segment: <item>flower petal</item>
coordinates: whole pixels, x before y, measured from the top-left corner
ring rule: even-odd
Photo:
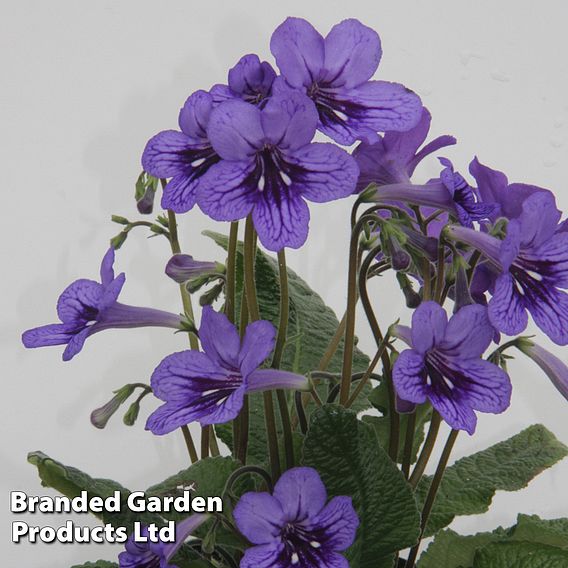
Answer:
[[[167,130],[157,134],[148,141],[144,150],[142,157],[142,165],[144,170],[154,176],[160,178],[168,178],[185,173],[191,168],[192,156],[195,151],[195,146],[193,141],[185,134],[181,132],[172,130]]]
[[[261,112],[259,108],[241,100],[231,100],[218,106],[211,114],[208,129],[208,135],[213,148],[223,159],[237,161],[246,160],[256,153],[257,149],[262,147],[264,136],[261,123]]]
[[[163,209],[169,209],[179,214],[187,212],[193,208],[197,200],[197,190],[199,186],[199,182],[202,178],[193,174],[192,172],[188,172],[176,175],[168,182],[164,189],[161,201],[161,205]]]
[[[538,248],[553,236],[562,215],[556,206],[556,201],[554,196],[551,192],[545,191],[539,191],[524,200],[522,207],[522,213],[519,219],[521,226],[521,244],[522,248]]]
[[[370,81],[354,89],[334,89],[330,95],[331,99],[330,106],[341,114],[333,113],[320,114],[321,125],[320,129],[338,143],[345,145],[350,145],[358,139],[374,142],[377,138],[376,133],[390,130],[399,131],[405,131],[415,126],[420,119],[422,112],[422,104],[420,99],[417,95],[400,84],[381,81]]]
[[[297,88],[310,85],[320,77],[324,63],[325,51],[323,38],[308,21],[300,18],[289,17],[274,31],[270,43],[270,49],[282,74],[289,84]]]
[[[539,273],[551,283],[561,288],[568,288],[568,232],[557,232],[548,240],[542,245],[535,250],[523,251],[522,256],[522,261],[539,268]]]
[[[508,272],[503,274],[496,280],[493,295],[488,304],[488,313],[491,323],[500,331],[508,335],[515,335],[521,333],[528,326],[528,315],[525,306],[524,298],[517,289],[513,278],[511,274]]]
[[[72,336],[67,345],[63,353],[62,357],[63,361],[69,361],[82,350],[84,344],[88,336],[92,333],[94,328],[92,327],[87,327]]]
[[[70,323],[91,321],[95,319],[104,290],[102,285],[94,281],[86,279],[78,279],[72,283],[63,291],[58,300],[57,305],[57,312],[60,319],[63,323]]]
[[[203,349],[209,358],[225,368],[238,369],[239,364],[240,339],[236,328],[228,319],[225,314],[216,312],[210,305],[203,308],[201,323],[199,331],[199,336]]]
[[[537,344],[526,341],[517,346],[519,349],[537,363],[546,374],[563,397],[568,401],[568,366],[555,355]]]
[[[527,297],[525,304],[532,316],[537,326],[555,343],[559,345],[568,345],[568,294],[544,282],[535,282],[533,286],[525,290]]]
[[[455,314],[449,320],[445,333],[444,340],[440,343],[439,347],[446,355],[465,358],[475,358],[480,357],[491,343],[494,336],[494,329],[489,320],[486,306],[477,305],[468,305],[463,307]]]
[[[242,57],[236,65],[229,70],[228,77],[229,86],[232,91],[244,97],[256,95],[263,98],[269,95],[276,74],[273,68],[268,62],[261,62],[257,54],[249,54]]]
[[[240,561],[240,568],[289,568],[290,565],[286,557],[285,548],[282,542],[275,541],[270,543],[252,547],[246,549],[243,557]]]
[[[202,144],[207,142],[207,133],[206,131],[213,105],[213,100],[212,95],[202,90],[198,90],[191,95],[186,101],[179,114],[178,121],[181,130],[196,145]]]
[[[480,411],[497,414],[502,412],[509,408],[512,388],[508,374],[495,364],[482,359],[471,359],[467,360],[456,357],[447,360],[447,365],[451,372],[452,377],[449,377],[455,389],[460,392],[460,398],[467,400],[472,408]]]
[[[260,197],[253,210],[253,222],[261,243],[268,249],[272,251],[278,251],[285,247],[297,249],[303,245],[307,238],[310,217],[308,207],[301,195],[288,188],[280,190],[272,189],[262,192]]]
[[[49,324],[25,331],[22,335],[22,342],[26,348],[35,348],[67,344],[73,336],[78,330],[76,324]]]
[[[101,263],[100,272],[101,283],[104,285],[110,284],[114,278],[114,271],[113,266],[115,259],[115,251],[113,247],[109,247],[109,248],[105,254]]]
[[[351,497],[343,496],[339,496],[331,499],[321,512],[311,519],[307,531],[315,533],[314,540],[325,547],[335,551],[343,551],[353,544],[359,523],[359,518],[353,506]]]
[[[197,192],[197,202],[202,211],[215,220],[222,221],[232,221],[243,218],[248,215],[259,198],[258,181],[254,176],[255,164],[253,160],[240,162],[235,162],[223,160],[211,168],[203,177]]]
[[[296,467],[285,472],[280,478],[274,487],[273,496],[280,502],[286,521],[290,522],[306,520],[316,516],[324,508],[327,498],[326,489],[317,471],[309,467]]]
[[[442,342],[445,336],[448,322],[447,315],[444,309],[437,303],[433,301],[425,301],[414,312],[412,318],[412,346],[418,353],[425,353]]]
[[[126,277],[124,273],[120,273],[114,280],[104,287],[104,291],[102,296],[99,302],[98,307],[99,312],[103,311],[111,306],[116,302],[125,283]]]
[[[449,397],[446,392],[434,389],[429,393],[429,398],[433,406],[440,414],[446,423],[454,429],[467,431],[471,436],[475,432],[477,421],[475,413],[460,391],[453,391]]]
[[[299,190],[306,199],[316,202],[326,202],[351,195],[355,190],[359,173],[358,165],[352,157],[342,149],[332,144],[326,143],[313,143],[294,153],[294,155],[287,158],[288,163],[298,166],[299,170],[292,175],[293,190]]]
[[[300,375],[292,372],[276,369],[257,369],[250,374],[246,382],[247,386],[247,392],[256,392],[277,389],[308,390],[310,385],[309,381],[304,375]]]
[[[282,528],[285,524],[286,520],[282,507],[278,499],[267,493],[248,492],[241,497],[234,509],[233,514],[236,524],[240,532],[253,544],[267,544],[279,539]]]
[[[393,382],[398,396],[405,401],[420,404],[425,402],[427,398],[426,374],[425,363],[423,355],[411,349],[408,349],[401,352],[394,365],[393,370]]]
[[[325,71],[324,82],[334,87],[341,87],[352,88],[360,85],[370,79],[378,68],[382,53],[380,38],[376,32],[355,19],[346,19],[333,27],[325,39],[325,58],[324,63]]]
[[[240,349],[238,362],[241,373],[245,378],[262,365],[274,348],[276,330],[274,326],[270,321],[260,320],[249,324],[246,328]]]
[[[275,95],[269,99],[262,111],[261,116],[262,128],[268,141],[281,149],[292,151],[302,147],[310,143],[315,135],[318,122],[318,113],[312,100],[302,93],[294,90],[284,95]]]
[[[490,168],[480,163],[476,156],[469,165],[469,171],[476,180],[478,187],[478,192],[482,202],[487,203],[496,203],[500,207],[494,211],[489,218],[494,223],[500,215],[505,215],[511,219],[519,215],[521,211],[521,202],[515,199],[508,206],[508,211],[513,215],[509,217],[504,211],[507,203],[514,197],[514,193],[508,191],[508,180],[504,173]]]

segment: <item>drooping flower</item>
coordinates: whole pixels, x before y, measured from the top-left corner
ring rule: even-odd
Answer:
[[[466,431],[471,434],[475,431],[477,420],[475,412],[501,413],[509,407],[511,392],[511,384],[508,375],[497,366],[481,358],[493,338],[494,332],[485,307],[478,305],[465,306],[448,320],[445,310],[436,302],[428,301],[421,304],[413,313],[411,329],[401,326],[395,326],[394,333],[412,347],[401,352],[393,367],[393,380],[397,394],[404,400],[417,404],[430,400],[432,405],[452,428]]]
[[[522,338],[516,345],[523,353],[529,357],[543,370],[554,385],[566,400],[568,400],[568,366],[555,355],[550,352],[539,345],[526,338]]]
[[[125,544],[125,550],[119,554],[119,568],[178,568],[177,566],[170,563],[173,558],[187,538],[203,523],[208,520],[209,515],[205,514],[194,514],[179,522],[176,526],[176,535],[175,542],[171,543],[157,542],[136,542],[132,535]],[[141,536],[148,538],[149,532],[147,527],[142,527],[141,531]]]
[[[420,119],[422,106],[418,96],[400,84],[370,80],[378,67],[382,53],[380,39],[376,32],[355,19],[347,19],[334,26],[324,39],[307,20],[289,17],[272,34],[270,46],[284,80],[277,79],[274,85],[275,90],[290,88],[302,90],[315,102],[319,116],[319,129],[339,144],[350,145],[357,140],[377,141],[377,132],[392,131],[405,131],[415,126]]]
[[[86,279],[76,280],[65,289],[58,299],[57,310],[61,323],[47,325],[31,329],[23,333],[22,340],[26,347],[31,348],[59,345],[67,345],[63,353],[63,360],[68,361],[80,352],[87,337],[105,329],[146,327],[150,326],[182,329],[179,315],[155,309],[125,305],[116,301],[125,282],[124,272],[114,277],[114,248],[109,248],[102,261],[100,271],[101,283]]]
[[[196,204],[196,193],[201,179],[211,166],[219,161],[219,157],[212,148],[207,136],[206,129],[213,106],[213,97],[205,91],[197,91],[189,97],[180,111],[178,122],[181,131],[171,130],[162,131],[149,140],[142,155],[142,165],[145,171],[158,178],[171,178],[164,189],[161,204],[164,209],[170,209],[177,213],[186,213]]]
[[[400,183],[409,183],[416,167],[424,158],[441,148],[456,144],[456,139],[452,136],[446,135],[440,136],[428,143],[419,150],[428,135],[431,122],[431,115],[427,109],[423,108],[420,120],[416,126],[404,132],[388,131],[374,143],[362,142],[354,149],[353,156],[360,167],[360,174],[356,192],[362,192],[369,184],[386,185]]]
[[[182,283],[195,278],[210,274],[217,274],[221,272],[221,267],[218,263],[207,261],[196,261],[191,255],[185,254],[174,254],[168,262],[165,269],[165,273],[177,283]]]
[[[342,496],[334,497],[327,503],[327,491],[317,471],[307,467],[298,467],[286,471],[276,484],[273,494],[249,492],[243,495],[234,509],[234,517],[238,528],[254,546],[247,549],[240,564],[241,568],[348,568],[348,562],[342,554],[354,541],[359,522],[350,497]]]
[[[159,364],[152,375],[151,384],[155,396],[166,402],[148,418],[145,428],[160,436],[194,421],[199,421],[202,425],[222,423],[232,420],[239,414],[246,393],[279,388],[305,390],[309,387],[308,379],[303,376],[280,370],[259,368],[274,348],[275,334],[274,326],[268,321],[258,321],[248,324],[242,342],[235,326],[231,324],[225,315],[214,311],[210,306],[204,306],[199,336],[204,351],[188,350],[170,355]]]
[[[448,235],[480,250],[500,273],[490,291],[492,295],[488,305],[490,321],[500,331],[508,335],[515,335],[526,330],[529,312],[536,324],[551,340],[560,345],[568,345],[568,294],[564,291],[568,286],[568,234],[559,223],[562,214],[556,207],[554,196],[548,190],[534,193],[523,201],[521,214],[508,223],[506,239],[502,241],[486,234],[455,226],[449,228]]]
[[[440,179],[450,193],[455,204],[458,219],[463,226],[469,227],[473,227],[473,221],[478,221],[489,218],[498,208],[497,203],[482,202],[478,202],[475,191],[467,182],[459,172],[455,172],[451,161],[446,158],[439,158],[440,162],[444,167],[440,175]]]
[[[222,104],[212,112],[208,133],[213,147],[222,159],[201,180],[198,196],[198,203],[202,210],[215,220],[233,221],[245,217],[250,213],[262,244],[270,250],[277,251],[285,247],[298,248],[305,242],[308,233],[309,211],[305,201],[325,202],[348,196],[354,192],[358,174],[358,168],[353,158],[346,152],[333,144],[311,143],[315,132],[318,118],[313,103],[299,91],[271,97],[262,109],[241,101],[230,101]]]
[[[217,84],[210,91],[215,104],[234,99],[241,99],[252,104],[260,104],[270,96],[273,83],[276,77],[276,73],[270,64],[265,61],[261,62],[258,56],[254,54],[250,54],[242,57],[236,65],[228,71],[228,85]]]

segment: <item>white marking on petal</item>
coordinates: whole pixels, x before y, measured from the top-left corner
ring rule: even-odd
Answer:
[[[265,179],[264,175],[261,175],[258,182],[258,187],[259,191],[263,191],[265,187]]]
[[[291,557],[291,563],[294,565],[299,563],[299,557],[297,553],[293,553]]]
[[[430,376],[428,375],[427,374],[426,381],[427,386],[431,386],[432,385],[432,381]]]
[[[540,282],[543,280],[543,276],[540,274],[536,272],[531,270],[527,270],[527,273],[534,279]]]
[[[280,170],[280,175],[285,185],[289,186],[292,184],[292,180],[291,179],[285,172],[281,171]]]
[[[514,280],[515,284],[517,290],[520,295],[524,296],[525,294],[523,289],[519,282],[516,279],[515,282]]]
[[[313,548],[317,549],[321,547],[321,544],[319,542],[315,541],[311,541],[310,544]]]
[[[338,118],[344,121],[347,121],[348,117],[346,114],[340,111],[336,110],[334,110],[335,113]]]
[[[196,168],[203,164],[205,162],[205,158],[202,158],[195,160],[192,162],[191,161],[191,166],[194,168]]]

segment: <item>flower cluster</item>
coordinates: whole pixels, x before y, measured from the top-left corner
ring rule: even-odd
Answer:
[[[558,357],[522,334],[532,320],[555,345],[568,346],[568,228],[551,190],[507,181],[506,175],[473,159],[465,176],[446,157],[438,156],[439,175],[421,182],[414,180],[420,162],[457,143],[449,134],[427,141],[432,118],[416,94],[400,84],[373,79],[383,52],[378,34],[353,18],[336,24],[325,37],[303,18],[289,18],[276,28],[269,43],[276,65],[247,54],[229,71],[227,83],[191,93],[178,115],[179,129],[159,132],[145,145],[137,190],[138,212],[150,213],[160,177],[163,189],[161,205],[168,212],[153,223],[112,216],[124,228],[103,257],[99,282],[82,278],[69,285],[57,300],[58,323],[29,329],[21,337],[26,348],[63,345],[65,362],[79,353],[88,337],[107,328],[168,327],[188,336],[190,348],[167,356],[158,363],[148,383],[130,383],[115,391],[115,397],[91,414],[92,424],[101,430],[136,389],[143,390],[123,418],[129,426],[137,420],[141,400],[151,392],[160,403],[147,417],[146,430],[159,436],[182,430],[192,463],[200,459],[199,482],[223,487],[223,502],[230,505],[203,530],[209,515],[193,515],[178,522],[175,543],[128,541],[119,558],[120,568],[179,568],[171,562],[183,546],[192,564],[249,568],[346,568],[370,547],[379,521],[375,512],[415,511],[416,527],[394,546],[387,537],[376,560],[390,566],[404,548],[413,547],[404,566],[414,568],[421,540],[457,431],[475,434],[479,412],[500,414],[511,404],[512,384],[506,366],[512,346],[533,360],[568,400],[568,366]],[[307,202],[321,203],[352,197],[351,215],[345,215],[350,234],[346,315],[341,324],[299,277],[287,269],[285,248],[299,248],[307,241],[310,215]],[[114,273],[115,254],[132,228],[142,226],[168,240],[172,254],[164,269],[182,298],[183,315],[118,303],[126,275]],[[227,251],[226,263],[199,261],[181,252],[176,216],[196,206],[214,221],[230,221],[229,237],[213,236]],[[383,334],[367,283],[391,269],[413,314],[410,328],[395,322]],[[452,429],[420,518],[414,494],[431,455],[441,419]],[[356,351],[356,328],[359,300],[373,332],[377,352],[371,363]],[[387,392],[389,428],[372,430],[349,407],[365,411]],[[412,474],[410,468],[425,420],[431,427]],[[191,300],[196,290],[214,284],[200,299],[201,315],[198,327]],[[337,350],[343,358],[341,376],[327,371]],[[202,428],[199,458],[188,425]],[[376,479],[388,478],[387,497],[374,494]],[[390,489],[398,484],[405,508],[392,503]],[[259,475],[263,485],[241,483],[244,475]],[[246,218],[244,243],[239,243],[239,220]],[[215,460],[224,450],[232,453],[223,466]],[[278,253],[277,259],[258,250],[256,236],[265,249]],[[406,431],[403,449],[398,442],[402,420]],[[413,519],[398,519],[401,524],[400,534]],[[173,480],[192,478],[192,470]],[[370,468],[382,463],[380,476]],[[184,547],[189,535],[197,542]],[[373,373],[380,360],[383,372]],[[220,451],[217,436],[227,445]],[[514,336],[501,344],[502,335]]]

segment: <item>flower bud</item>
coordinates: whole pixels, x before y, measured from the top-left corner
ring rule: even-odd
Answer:
[[[118,224],[124,225],[128,225],[130,222],[129,220],[122,216],[114,215],[111,216],[111,221]]]
[[[224,282],[220,282],[204,293],[200,298],[199,302],[201,306],[210,305],[214,303],[222,292],[224,287]]]
[[[104,429],[110,419],[124,402],[129,398],[136,388],[135,384],[129,384],[114,392],[115,392],[115,396],[103,406],[93,411],[90,418],[93,425],[97,428]]]
[[[410,254],[403,249],[397,238],[389,234],[385,237],[386,245],[386,252],[390,259],[393,269],[397,271],[405,271],[410,267],[411,261]]]
[[[403,292],[406,302],[406,307],[413,309],[417,308],[421,302],[421,298],[418,292],[414,290],[411,283],[409,279],[405,274],[401,272],[397,272],[396,277],[402,292]]]
[[[138,211],[142,214],[151,214],[153,210],[154,199],[158,184],[158,179],[144,172],[142,172],[138,178],[135,187],[135,196]]]
[[[122,231],[117,235],[110,240],[111,247],[116,250],[120,249],[126,240],[128,236],[128,232],[126,231]]]
[[[518,339],[515,344],[518,349],[533,360],[545,373],[565,399],[568,400],[568,366],[557,357],[542,347],[528,339],[523,337]]]
[[[222,272],[218,269],[223,266],[218,263],[205,261],[196,261],[191,255],[185,254],[174,254],[166,265],[165,272],[168,276],[178,283],[182,283],[205,275],[216,274]]]

